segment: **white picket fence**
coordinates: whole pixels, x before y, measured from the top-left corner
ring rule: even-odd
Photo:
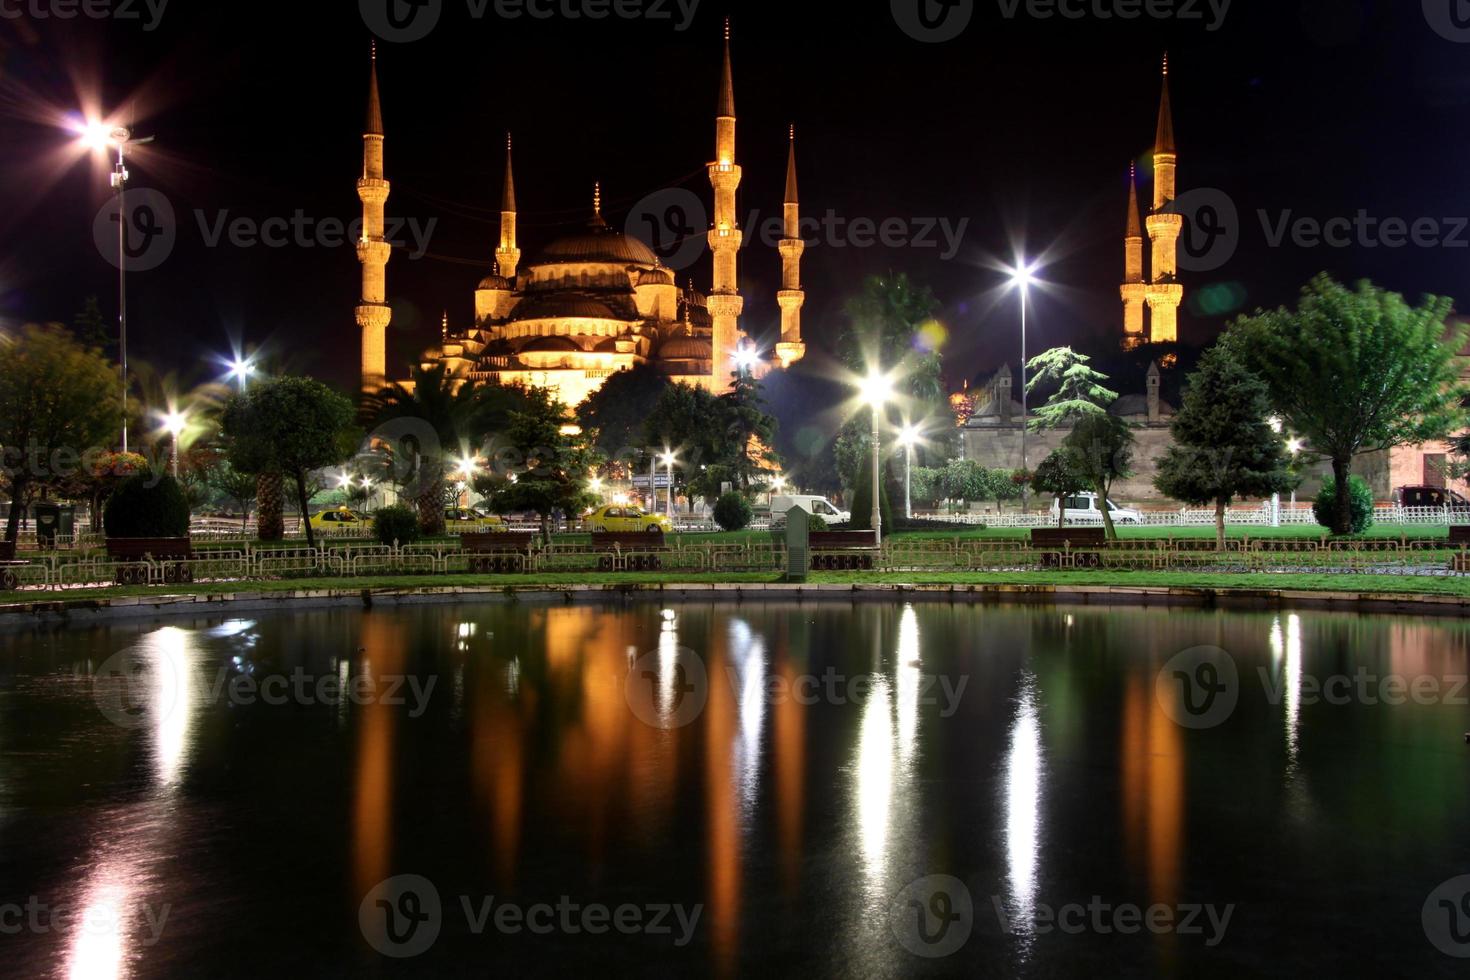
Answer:
[[[1387,505],[1375,507],[1374,523],[1382,525],[1421,526],[1446,526],[1452,524],[1470,524],[1470,509],[1423,507],[1411,508]],[[1282,504],[1278,521],[1273,523],[1270,504],[1240,508],[1227,508],[1225,519],[1227,526],[1267,527],[1280,525],[1311,526],[1317,523],[1311,507],[1299,503],[1295,508]],[[973,513],[924,515],[924,519],[964,525],[980,525],[999,528],[1027,528],[1056,526],[1057,519],[1054,513],[1044,512],[1029,514],[997,514]],[[1215,510],[1182,508],[1177,511],[1145,511],[1137,525],[1156,527],[1195,527],[1214,526]],[[1070,526],[1098,525],[1101,520],[1068,520]]]

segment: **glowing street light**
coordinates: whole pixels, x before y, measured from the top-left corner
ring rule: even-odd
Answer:
[[[905,424],[900,430],[898,438],[899,442],[905,449],[905,511],[906,519],[912,520],[911,492],[911,477],[913,465],[913,450],[920,437],[920,428],[912,424]]]
[[[1040,266],[1019,256],[1015,267],[1008,269],[1010,286],[1020,291],[1020,327],[1021,339],[1020,386],[1022,410],[1021,417],[1021,441],[1022,471],[1029,471],[1027,448],[1027,424],[1029,419],[1027,405],[1027,315],[1030,286],[1039,283],[1034,274]],[[1026,484],[1022,483],[1022,502],[1023,514],[1026,509]]]
[[[871,433],[872,449],[872,505],[871,520],[876,544],[881,544],[882,539],[881,516],[881,451],[879,422],[883,407],[893,398],[893,383],[890,377],[875,370],[870,372],[858,385],[862,400],[870,407],[872,423]]]
[[[247,389],[249,376],[256,370],[252,358],[236,354],[230,362],[228,377],[237,379],[242,393]]]
[[[467,455],[460,457],[456,462],[456,468],[454,472],[462,481],[469,482],[478,471],[479,467],[478,462],[473,456]]]
[[[742,345],[732,354],[732,359],[736,366],[738,373],[749,376],[762,362],[759,352],[752,347]]]
[[[168,432],[171,437],[171,471],[174,478],[178,478],[178,466],[179,440],[187,425],[187,414],[176,410],[171,410],[161,415],[164,431]]]
[[[675,452],[666,448],[659,458],[661,462],[665,465],[668,479],[668,501],[667,512],[671,522],[675,516],[674,507],[674,491],[673,468],[677,458]]]

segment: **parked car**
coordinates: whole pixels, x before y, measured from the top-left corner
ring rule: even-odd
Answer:
[[[375,523],[371,517],[352,510],[344,505],[335,510],[323,511],[310,517],[311,528],[328,533],[338,533],[371,529]]]
[[[1424,485],[1407,485],[1396,488],[1393,495],[1393,505],[1400,507],[1418,507],[1441,508],[1447,506],[1457,510],[1463,509],[1470,510],[1470,501],[1460,494],[1448,488]]]
[[[1057,518],[1059,505],[1065,502],[1065,521],[1077,523],[1101,523],[1103,519],[1102,513],[1098,506],[1098,496],[1093,493],[1079,493],[1067,497],[1062,500],[1054,499],[1050,510],[1053,519]],[[1137,510],[1120,507],[1110,499],[1107,503],[1114,524],[1142,524],[1142,514]]]
[[[786,494],[772,496],[770,510],[772,520],[784,521],[788,511],[794,508],[798,508],[829,523],[848,523],[851,519],[851,514],[836,507],[824,497],[815,495]]]
[[[665,515],[650,513],[635,505],[603,505],[584,517],[583,522],[586,529],[590,531],[619,533],[626,532],[656,532],[673,533],[673,522]]]
[[[506,522],[499,516],[486,514],[474,508],[446,508],[445,513],[446,526],[452,531],[494,532],[507,531]]]

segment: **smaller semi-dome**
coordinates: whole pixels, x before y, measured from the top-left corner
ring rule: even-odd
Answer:
[[[493,274],[482,279],[477,288],[479,290],[510,290],[512,287],[509,279],[502,276]]]
[[[549,336],[534,339],[520,349],[520,353],[535,352],[563,352],[580,351],[581,349],[575,342],[565,337]]]
[[[661,285],[670,286],[674,285],[674,279],[672,273],[662,267],[658,267],[641,273],[638,282],[638,286],[653,285]]]
[[[712,358],[712,350],[710,342],[686,336],[673,338],[662,345],[659,350],[659,358],[667,360],[708,360]]]

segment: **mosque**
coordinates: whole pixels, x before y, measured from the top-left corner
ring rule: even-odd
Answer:
[[[507,136],[498,243],[491,272],[474,288],[474,325],[451,333],[446,320],[440,342],[420,357],[424,368],[442,365],[457,382],[492,382],[550,388],[570,407],[582,402],[613,374],[647,362],[676,381],[719,393],[728,389],[738,356],[750,340],[739,324],[744,302],[737,286],[737,259],[743,236],[736,219],[736,192],[743,174],[736,155],[736,115],[728,22],[716,109],[714,159],[706,165],[713,195],[713,220],[708,236],[714,271],[707,295],[688,282],[682,287],[647,244],[610,226],[602,216],[600,187],[594,191],[590,215],[583,230],[552,241],[523,264],[519,243],[511,142]],[[390,190],[384,164],[385,135],[374,54],[365,127],[363,173],[356,186],[363,210],[363,234],[357,248],[363,283],[355,318],[361,332],[361,384],[364,391],[376,391],[388,383],[385,333],[391,317],[385,274],[392,248],[384,237],[385,206]],[[801,253],[794,130],[790,131],[781,241],[782,287],[776,295],[781,312],[781,336],[774,356],[785,367],[805,356],[800,317],[805,298],[800,276]]]

